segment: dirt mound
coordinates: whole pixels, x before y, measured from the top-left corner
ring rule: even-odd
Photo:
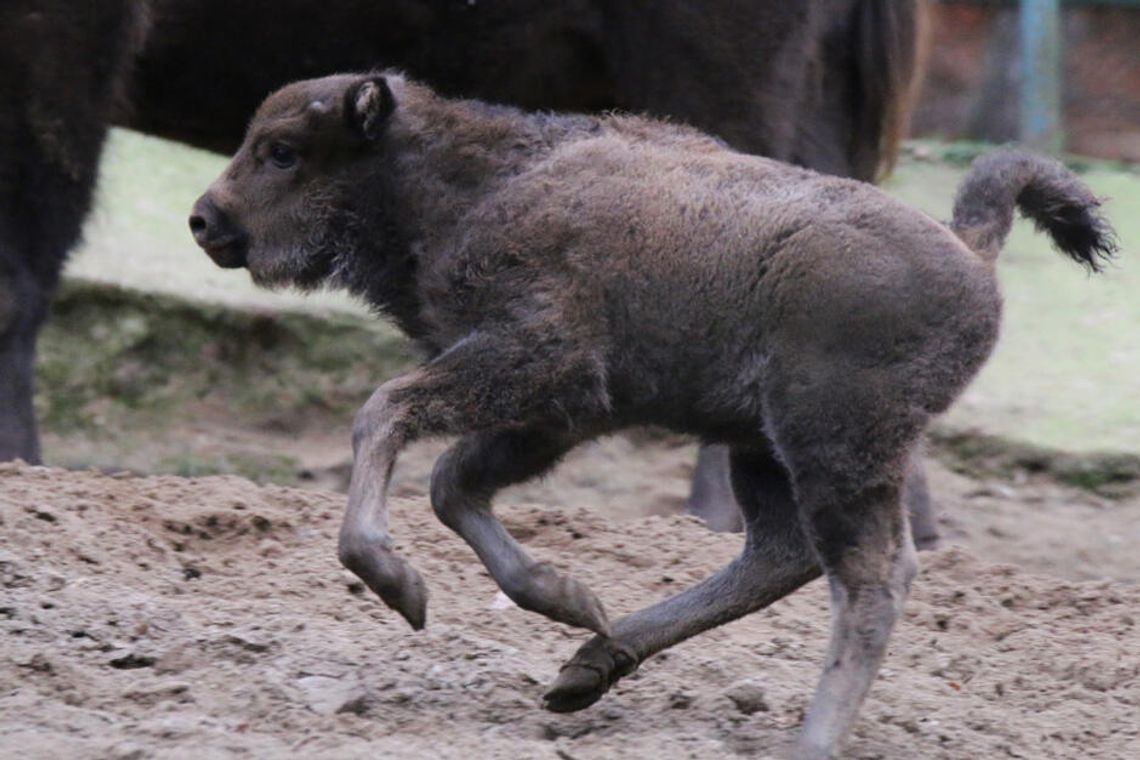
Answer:
[[[0,756],[28,758],[376,757],[407,758],[699,758],[772,755],[795,734],[818,673],[828,625],[824,588],[818,582],[761,613],[692,641],[650,661],[599,704],[583,713],[559,717],[539,709],[541,691],[586,635],[505,605],[468,548],[438,525],[422,497],[396,500],[393,519],[400,550],[421,569],[432,591],[428,630],[416,634],[340,569],[334,551],[342,496],[254,484],[237,478],[120,477],[3,464],[0,483]],[[1140,648],[1137,644],[1140,587],[1122,582],[1071,582],[1032,576],[949,549],[923,556],[923,569],[886,661],[848,747],[851,758],[1131,758],[1140,756]],[[584,508],[556,511],[534,506],[505,506],[500,510],[509,528],[541,557],[571,570],[597,592],[614,616],[645,605],[706,575],[735,554],[739,538],[710,534],[688,517],[651,517],[615,524]]]

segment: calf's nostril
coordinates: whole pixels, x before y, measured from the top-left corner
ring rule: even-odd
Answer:
[[[205,219],[200,215],[194,214],[189,217],[189,225],[192,232],[196,235],[206,230],[207,224]]]

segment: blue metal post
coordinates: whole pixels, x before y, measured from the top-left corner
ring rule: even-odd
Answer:
[[[1032,147],[1053,153],[1059,152],[1063,146],[1060,88],[1061,70],[1061,49],[1059,0],[1020,0],[1020,33],[1022,80],[1020,104],[1021,140]]]

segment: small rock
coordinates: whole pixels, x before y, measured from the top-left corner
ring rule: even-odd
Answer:
[[[621,708],[611,705],[609,705],[602,708],[601,715],[604,719],[611,721],[621,720],[624,716],[624,712]]]
[[[341,575],[342,579],[349,593],[356,595],[360,595],[364,593],[365,589],[364,583],[356,576],[347,570],[342,570]]]
[[[501,610],[514,608],[518,607],[503,591],[499,591],[488,606],[489,609],[494,610]]]
[[[669,706],[673,709],[687,709],[694,703],[694,697],[690,694],[682,691],[678,691],[669,696]]]
[[[247,651],[257,653],[267,652],[276,641],[260,632],[249,630],[238,630],[231,633],[224,637],[225,642],[229,644],[235,645]]]
[[[58,518],[52,510],[42,507],[30,507],[26,509],[37,519],[50,523],[54,523],[58,522]]]
[[[359,716],[363,716],[369,713],[376,701],[375,697],[368,691],[360,686],[360,693],[352,696],[345,701],[336,711],[337,714],[353,714]]]
[[[124,699],[147,706],[153,706],[163,701],[190,702],[194,701],[190,693],[190,684],[178,681],[153,683],[129,689],[122,694]]]
[[[178,674],[195,666],[195,655],[190,649],[184,646],[176,646],[165,652],[156,660],[153,671],[157,674]]]
[[[50,674],[56,671],[50,659],[45,655],[41,653],[36,653],[29,660],[17,662],[18,667],[19,666],[35,672]]]
[[[303,701],[310,710],[321,715],[331,715],[341,713],[353,713],[359,715],[365,714],[374,702],[374,696],[360,683],[326,676],[313,675],[300,678],[296,681]]]
[[[277,557],[283,555],[283,548],[279,542],[271,538],[267,538],[259,541],[257,552],[260,556],[268,558]]]
[[[145,760],[154,754],[132,742],[124,742],[112,748],[108,751],[106,756],[111,760]]]
[[[123,670],[138,669],[152,667],[156,662],[156,658],[134,652],[131,652],[111,660],[107,663],[113,668]]]
[[[47,591],[52,592],[60,590],[65,586],[67,582],[65,577],[57,573],[49,571],[45,576],[45,586]]]
[[[19,556],[0,548],[0,587],[15,588],[29,585],[31,579],[22,570],[22,562]]]
[[[746,715],[751,715],[757,712],[766,712],[770,709],[766,701],[764,688],[757,682],[753,680],[746,680],[734,684],[724,693],[733,703],[740,712]]]
[[[200,718],[196,715],[175,713],[163,715],[143,722],[140,727],[141,731],[150,736],[166,741],[183,740],[200,732],[199,722]]]

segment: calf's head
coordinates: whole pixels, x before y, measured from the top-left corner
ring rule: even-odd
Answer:
[[[373,193],[379,168],[376,161],[396,101],[385,77],[380,75],[340,75],[294,83],[272,94],[257,110],[241,146],[222,174],[196,202],[188,223],[196,241],[220,267],[247,267],[256,283],[266,286],[292,285],[307,289],[319,285],[334,272],[341,258],[352,253],[369,224],[365,217],[378,213]]]

